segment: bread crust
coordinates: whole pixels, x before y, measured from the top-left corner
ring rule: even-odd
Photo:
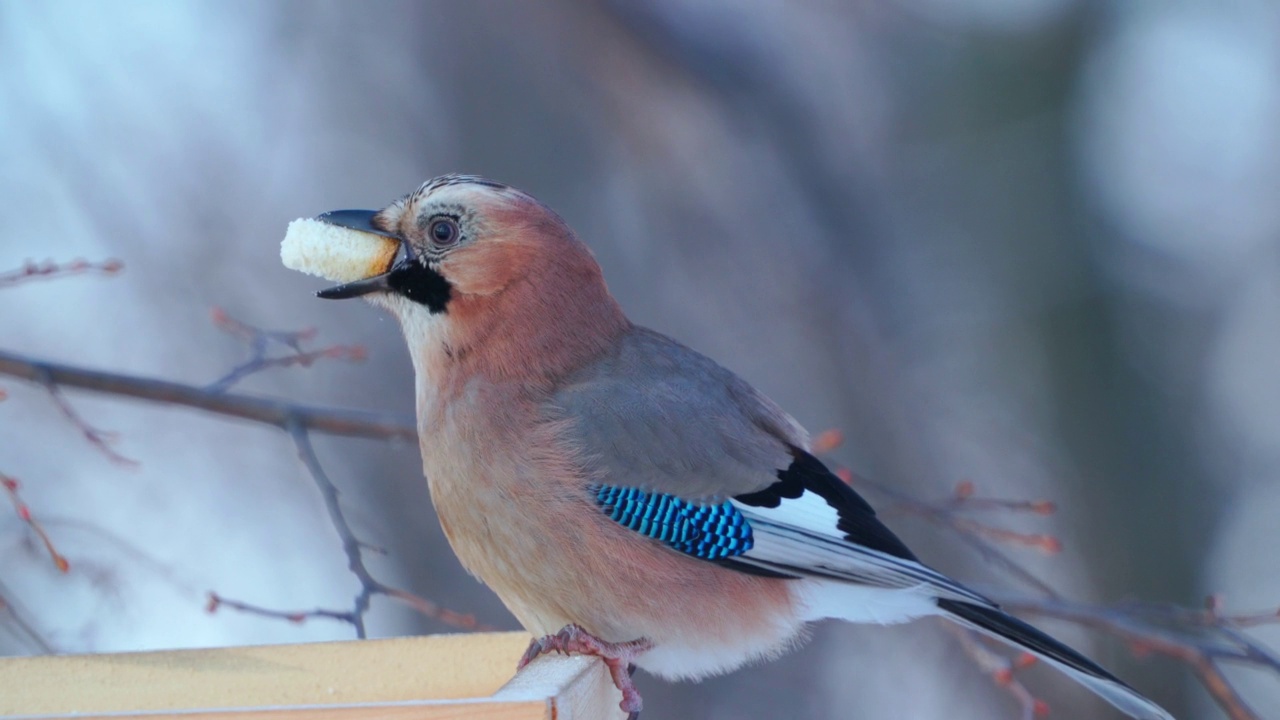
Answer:
[[[300,218],[289,224],[281,246],[281,259],[284,267],[338,282],[352,282],[384,273],[389,269],[397,254],[399,243],[392,238],[336,226],[319,220]]]

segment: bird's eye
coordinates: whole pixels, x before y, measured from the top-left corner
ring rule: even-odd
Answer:
[[[458,241],[460,235],[458,226],[455,220],[448,218],[441,218],[433,221],[429,228],[428,235],[433,244],[440,246],[449,246]]]

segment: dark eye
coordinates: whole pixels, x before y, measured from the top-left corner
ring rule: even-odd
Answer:
[[[432,221],[428,232],[430,240],[436,245],[441,246],[448,246],[453,244],[459,239],[459,230],[456,221],[447,218],[443,218]]]

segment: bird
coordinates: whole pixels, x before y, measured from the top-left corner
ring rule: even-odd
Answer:
[[[491,589],[534,638],[519,667],[550,651],[601,657],[623,697],[619,707],[635,718],[643,704],[630,676],[636,667],[665,679],[699,679],[774,657],[794,647],[812,622],[829,618],[886,625],[937,615],[1041,658],[1135,719],[1172,720],[1169,713],[1085,656],[998,607],[996,603],[923,563],[880,519],[871,505],[813,454],[806,430],[774,402],[722,365],[667,336],[632,323],[609,291],[595,256],[558,214],[526,192],[482,177],[454,174],[434,178],[381,210],[336,210],[317,219],[398,241],[399,253],[383,273],[317,292],[326,299],[363,298],[398,318],[412,361],[423,469],[442,529],[461,564]]]

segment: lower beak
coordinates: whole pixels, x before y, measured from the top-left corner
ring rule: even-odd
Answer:
[[[316,292],[317,297],[325,299],[346,299],[358,297],[375,292],[389,290],[388,277],[390,272],[360,280],[339,285]]]
[[[337,210],[318,215],[317,220],[341,227],[391,238],[404,244],[404,239],[398,234],[385,230],[374,223],[378,211],[366,210]],[[363,296],[370,293],[389,290],[388,278],[390,271],[386,273],[340,285],[317,292],[317,297],[328,299],[346,299]]]

